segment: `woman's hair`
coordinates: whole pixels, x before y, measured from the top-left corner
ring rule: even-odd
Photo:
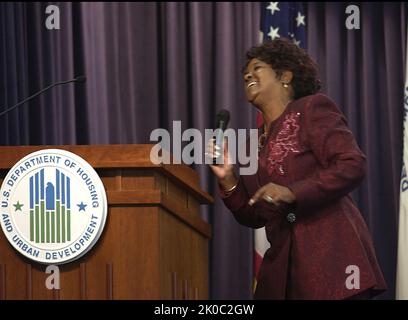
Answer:
[[[305,50],[299,47],[294,43],[287,39],[283,38],[279,38],[274,40],[269,40],[257,46],[255,46],[249,49],[246,54],[246,61],[243,70],[245,70],[251,60],[255,58],[260,60],[270,65],[279,79],[284,71],[290,71],[294,74],[291,83],[294,93],[294,99],[317,93],[321,86],[321,82],[318,78],[317,66]]]

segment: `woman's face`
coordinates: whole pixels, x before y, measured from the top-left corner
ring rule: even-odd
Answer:
[[[280,91],[282,87],[281,81],[276,78],[276,74],[270,65],[258,59],[254,58],[249,63],[244,73],[244,78],[245,90],[248,101],[256,105],[260,105],[263,101],[267,102],[268,100],[276,98]]]

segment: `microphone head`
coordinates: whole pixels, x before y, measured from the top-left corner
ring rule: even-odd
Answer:
[[[225,130],[226,129],[230,118],[230,114],[228,110],[222,109],[217,113],[216,118],[216,128],[220,128],[223,130]]]
[[[82,75],[81,76],[77,76],[75,79],[75,81],[81,83],[81,82],[85,82],[86,81],[86,77]]]

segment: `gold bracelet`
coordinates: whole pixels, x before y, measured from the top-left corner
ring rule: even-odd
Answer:
[[[228,194],[235,190],[238,185],[238,181],[233,187],[228,190],[224,190],[224,193],[227,194]]]

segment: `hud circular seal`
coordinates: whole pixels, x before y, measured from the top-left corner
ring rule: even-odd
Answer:
[[[28,258],[37,262],[47,264],[61,264],[71,262],[86,254],[95,244],[99,238],[104,228],[107,215],[107,203],[105,189],[97,173],[85,160],[70,152],[57,149],[46,149],[29,154],[14,165],[8,173],[3,182],[0,193],[1,213],[1,227],[8,240],[15,249]]]

